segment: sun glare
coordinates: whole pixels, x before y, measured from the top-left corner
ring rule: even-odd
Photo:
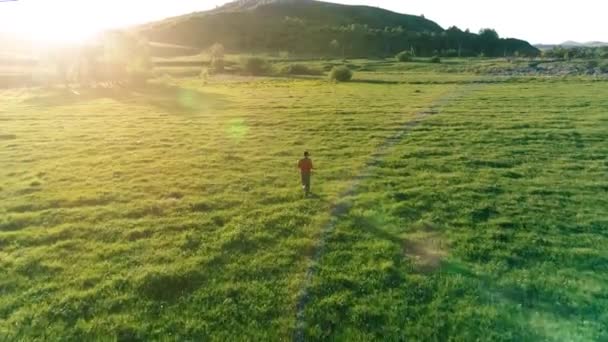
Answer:
[[[85,40],[104,30],[119,27],[127,23],[119,10],[121,7],[107,5],[103,6],[99,3],[94,4],[88,1],[57,0],[53,1],[22,0],[8,3],[0,3],[0,28],[4,31],[15,33],[18,37],[46,43],[77,43]]]
[[[52,25],[47,27],[34,23],[23,33],[32,40],[50,43],[77,43],[82,42],[92,37],[98,32],[102,31],[104,27],[96,27],[93,25],[88,25],[87,27],[79,26],[76,30],[72,24],[64,22],[57,22]]]
[[[195,0],[189,0],[167,1],[104,0],[20,0],[4,2],[0,1],[0,33],[7,33],[14,34],[21,38],[31,39],[36,41],[52,43],[67,43],[80,42],[87,39],[104,30],[126,27],[181,14],[208,9],[223,1]]]

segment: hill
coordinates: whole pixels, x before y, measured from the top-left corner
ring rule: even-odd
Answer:
[[[324,25],[328,26],[365,25],[372,28],[381,28],[402,26],[416,32],[439,32],[444,31],[437,23],[419,16],[400,14],[376,7],[364,6],[349,6],[312,0],[237,0],[210,12],[215,14],[224,13],[236,13],[246,11],[253,11],[254,15],[271,16],[278,18],[285,17],[300,18],[313,25],[318,26]]]
[[[391,55],[404,50],[411,50],[421,56],[438,54],[447,55],[475,56],[481,54],[488,56],[499,56],[516,54],[535,55],[540,52],[525,41],[513,39],[501,39],[496,35],[479,35],[453,28],[445,30],[436,23],[421,16],[402,14],[375,7],[343,5],[311,0],[239,0],[213,10],[176,17],[142,26],[139,31],[153,41],[206,48],[216,42],[222,43],[228,50],[236,52],[273,52],[286,51],[291,53],[313,55],[374,56]]]
[[[556,47],[571,48],[576,48],[585,47],[583,48],[592,47],[603,47],[608,46],[608,42],[595,41],[583,42],[570,41],[566,41],[560,44],[534,44],[535,47],[542,50],[556,48]]]
[[[596,47],[607,46],[608,44],[608,43],[597,41],[581,42],[571,41],[567,41],[559,45],[566,47]]]

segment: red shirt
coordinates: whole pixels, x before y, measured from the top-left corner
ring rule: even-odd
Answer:
[[[313,164],[311,159],[307,158],[303,158],[305,159],[301,159],[298,163],[298,167],[301,171],[303,173],[310,173],[313,168]]]

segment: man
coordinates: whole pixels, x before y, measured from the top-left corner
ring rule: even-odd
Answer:
[[[298,161],[298,168],[300,169],[301,173],[302,186],[306,196],[310,195],[311,181],[311,174],[313,169],[313,165],[312,161],[309,157],[309,152],[304,152],[304,158]]]

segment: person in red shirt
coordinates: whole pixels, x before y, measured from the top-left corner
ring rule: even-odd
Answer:
[[[311,185],[311,174],[313,169],[313,165],[312,160],[308,157],[310,156],[309,152],[304,152],[304,158],[299,160],[297,166],[300,170],[301,174],[302,186],[306,196],[310,195]]]

